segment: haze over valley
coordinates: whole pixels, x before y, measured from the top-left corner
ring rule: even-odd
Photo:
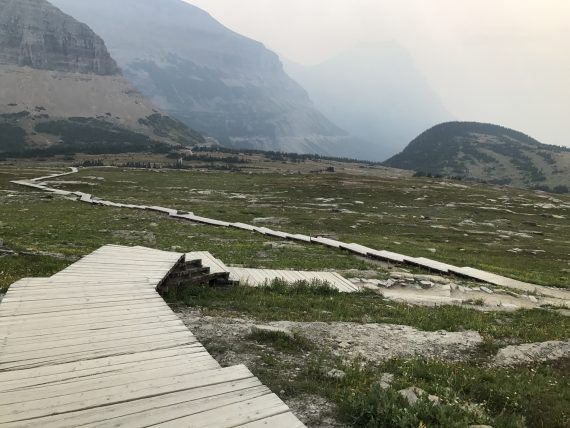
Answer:
[[[106,427],[297,428],[570,428],[570,81],[570,3],[566,0],[131,0],[0,0],[0,398],[0,426],[38,428]]]

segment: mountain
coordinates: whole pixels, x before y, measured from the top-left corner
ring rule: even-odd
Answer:
[[[417,69],[411,56],[406,49],[395,42],[376,43],[362,43],[342,53],[334,58],[314,66],[303,66],[285,61],[285,70],[307,90],[318,108],[331,120],[350,133],[367,141],[372,144],[372,156],[377,160],[384,160],[402,150],[408,142],[428,127],[440,122],[453,119],[452,115],[445,109],[437,95]]]
[[[533,187],[562,192],[570,186],[570,148],[546,145],[520,132],[497,125],[473,122],[448,122],[436,126],[424,132],[412,141],[403,152],[385,162],[386,166],[417,171],[423,173],[463,177],[501,184],[509,184],[517,186]]]
[[[53,153],[83,150],[95,152],[151,149],[174,143],[192,144],[204,141],[202,137],[182,124],[162,114],[150,103],[123,77],[117,64],[108,52],[102,39],[86,25],[65,14],[45,0],[0,0],[0,153],[20,153],[27,150],[48,150]]]
[[[229,30],[204,11],[181,0],[54,0],[55,5],[86,22],[103,37],[125,74],[143,94],[164,110],[193,128],[214,137],[226,146],[339,155],[354,154],[360,149],[348,135],[328,120],[315,108],[306,91],[286,74],[278,57],[260,43]]]

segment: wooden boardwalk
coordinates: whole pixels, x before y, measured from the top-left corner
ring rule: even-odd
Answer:
[[[184,261],[184,255],[136,247],[110,246],[100,249],[52,277],[24,279],[13,284],[0,305],[0,425],[4,427],[198,427],[295,428],[304,426],[289,410],[287,406],[243,366],[221,368],[156,292],[156,288],[179,262]]]
[[[208,251],[186,253],[186,260],[200,260],[202,265],[209,268],[211,273],[228,273],[231,281],[245,285],[256,287],[269,285],[275,280],[281,280],[292,284],[297,282],[304,281],[310,283],[317,282],[326,283],[341,292],[345,292],[350,293],[362,290],[357,286],[336,272],[325,272],[303,271],[261,269],[255,269],[236,267],[228,267],[220,260],[216,258]]]
[[[337,273],[333,272],[321,272],[299,271],[284,270],[256,269],[229,267],[230,278],[243,284],[255,287],[269,285],[275,280],[281,280],[292,284],[303,281],[311,284],[315,282],[325,283],[341,292],[350,293],[361,291],[362,289]]]
[[[193,213],[180,213],[175,209],[160,207],[117,203],[103,200],[96,198],[92,195],[80,192],[71,192],[49,187],[42,181],[79,172],[73,167],[70,172],[55,174],[30,180],[13,181],[13,183],[64,196],[75,196],[81,202],[112,207],[148,210],[164,213],[174,218],[221,227],[230,227],[263,234],[267,236],[307,243],[314,243],[337,249],[345,250],[357,255],[384,261],[391,263],[412,265],[445,275],[453,274],[462,276],[469,279],[488,283],[493,285],[565,300],[570,296],[567,291],[520,281],[469,267],[459,267],[422,257],[416,258],[384,250],[374,249],[354,243],[347,243],[319,236],[315,237],[299,234],[292,234],[263,227],[259,227],[238,222],[234,223],[197,216]]]

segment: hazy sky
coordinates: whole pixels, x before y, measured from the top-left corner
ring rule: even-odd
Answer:
[[[458,119],[494,122],[526,132],[545,143],[570,146],[570,0],[187,0],[206,10],[226,26],[240,33],[260,41],[279,54],[301,64],[317,64],[358,43],[395,40],[410,50],[418,67],[440,96],[444,104]]]

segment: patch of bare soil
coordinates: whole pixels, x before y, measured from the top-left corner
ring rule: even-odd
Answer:
[[[334,322],[333,323],[280,321],[265,324],[297,333],[323,348],[342,358],[351,359],[359,358],[372,362],[377,362],[395,358],[410,358],[417,357],[450,361],[465,361],[476,353],[483,340],[479,333],[474,331],[454,332],[441,331],[433,332],[421,331],[411,327],[391,324],[365,324]],[[198,311],[186,310],[179,314],[184,322],[200,340],[210,341],[217,338],[223,338],[227,341],[242,341],[249,334],[251,327],[260,323],[247,319],[201,316]],[[236,361],[226,361],[230,363],[239,363]]]

